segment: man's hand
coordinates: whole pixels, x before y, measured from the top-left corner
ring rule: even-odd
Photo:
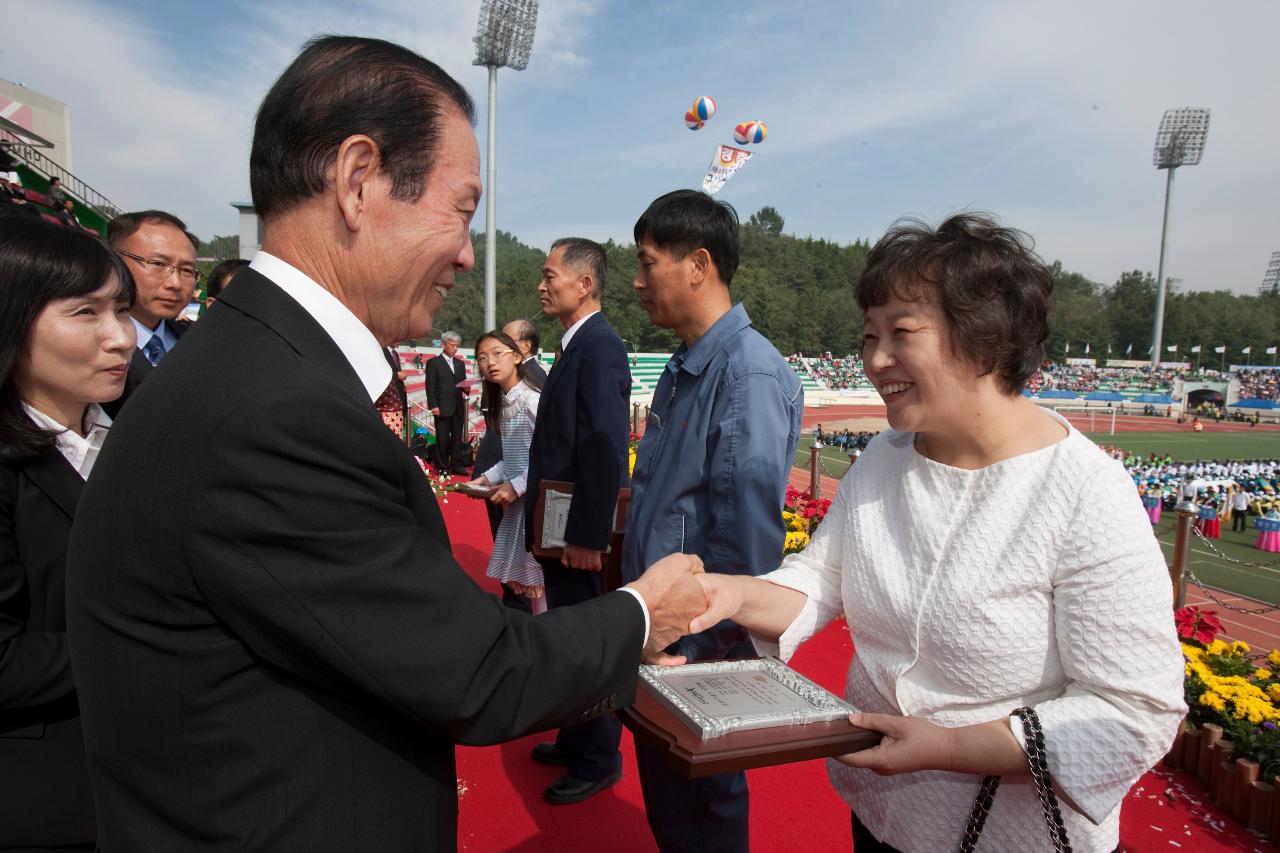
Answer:
[[[685,662],[683,657],[666,655],[662,650],[681,637],[690,633],[690,621],[707,609],[706,597],[694,577],[704,572],[702,560],[695,555],[672,554],[656,562],[636,581],[627,585],[641,594],[649,610],[650,622],[649,639],[641,658],[647,663],[659,663],[665,665],[678,665]]]
[[[504,507],[518,499],[518,496],[510,483],[503,483],[498,487],[494,493],[489,496],[489,500],[496,505]]]
[[[600,572],[602,568],[602,551],[585,548],[566,543],[561,560],[563,566],[574,569]]]
[[[431,414],[435,416],[439,416],[440,412],[439,407],[432,407],[430,410]]]

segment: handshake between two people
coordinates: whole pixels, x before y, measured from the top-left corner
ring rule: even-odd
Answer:
[[[664,650],[681,637],[702,631],[735,614],[738,609],[729,596],[723,595],[717,582],[720,576],[706,573],[701,559],[695,555],[676,553],[662,558],[649,567],[641,577],[626,586],[640,593],[648,609],[650,620],[649,637],[641,656],[644,663],[677,666],[686,663],[685,657],[667,654]]]

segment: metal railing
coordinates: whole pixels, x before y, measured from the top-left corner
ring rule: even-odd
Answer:
[[[1243,608],[1223,600],[1208,586],[1196,576],[1190,565],[1191,546],[1193,535],[1216,556],[1235,565],[1254,568],[1264,568],[1278,564],[1275,560],[1264,563],[1251,562],[1231,557],[1221,551],[1193,524],[1199,516],[1199,507],[1192,502],[1183,502],[1176,506],[1177,517],[1173,559],[1169,567],[1171,583],[1173,587],[1174,609],[1181,609],[1186,603],[1186,586],[1188,581],[1194,584],[1204,596],[1226,610],[1243,615],[1260,615],[1280,609],[1280,605],[1266,605],[1255,608]]]
[[[59,178],[66,190],[99,212],[105,219],[109,220],[122,213],[121,209],[100,192],[49,158],[36,148],[28,144],[5,139],[0,135],[4,149],[49,179]]]

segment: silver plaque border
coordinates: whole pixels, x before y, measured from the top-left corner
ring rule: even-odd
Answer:
[[[661,703],[705,740],[740,731],[804,724],[842,719],[857,711],[855,707],[803,676],[774,657],[755,659],[698,663],[674,667],[642,664],[639,675],[652,690]],[[810,704],[809,708],[772,713],[750,714],[721,718],[710,717],[688,702],[665,681],[671,675],[739,673],[740,672],[759,672],[771,677],[794,692]]]

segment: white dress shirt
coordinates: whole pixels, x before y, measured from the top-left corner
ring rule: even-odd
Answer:
[[[85,436],[68,429],[43,412],[23,401],[22,406],[27,414],[37,426],[55,433],[55,441],[58,450],[83,479],[87,480],[99,454],[112,420],[97,404],[90,404],[86,411],[84,422]]]
[[[572,338],[584,323],[594,315],[601,312],[597,310],[581,318],[570,326],[563,334],[559,344],[561,352],[567,349]]]
[[[392,370],[385,357],[381,346],[366,326],[336,297],[308,276],[286,262],[264,251],[259,251],[249,266],[269,279],[296,301],[324,330],[331,338],[355,371],[371,400],[377,400],[392,382]]]
[[[131,316],[137,334],[136,349],[143,350],[152,337],[159,336],[166,355],[177,344],[177,338],[162,319],[155,330],[149,329],[135,318]]]
[[[1061,806],[1070,841],[1077,852],[1110,851],[1117,847],[1120,805],[1132,784],[1165,754],[1183,716],[1183,662],[1172,621],[1172,595],[1164,560],[1130,478],[1093,443],[1071,428],[1059,443],[973,471],[934,462],[915,451],[914,434],[889,430],[876,437],[841,483],[827,517],[804,552],[789,556],[765,579],[808,595],[801,613],[780,639],[783,659],[803,640],[843,613],[857,649],[849,668],[846,697],[864,712],[916,716],[950,728],[1003,719],[1019,706],[1034,706],[1042,722],[1053,780],[1082,810]],[[980,784],[979,776],[935,771],[883,776],[832,761],[828,771],[837,790],[876,837],[904,853],[956,849]],[[997,793],[979,845],[982,850],[1050,851],[1043,814],[1028,776],[1005,778]],[[778,646],[756,642],[762,653],[777,653]]]

